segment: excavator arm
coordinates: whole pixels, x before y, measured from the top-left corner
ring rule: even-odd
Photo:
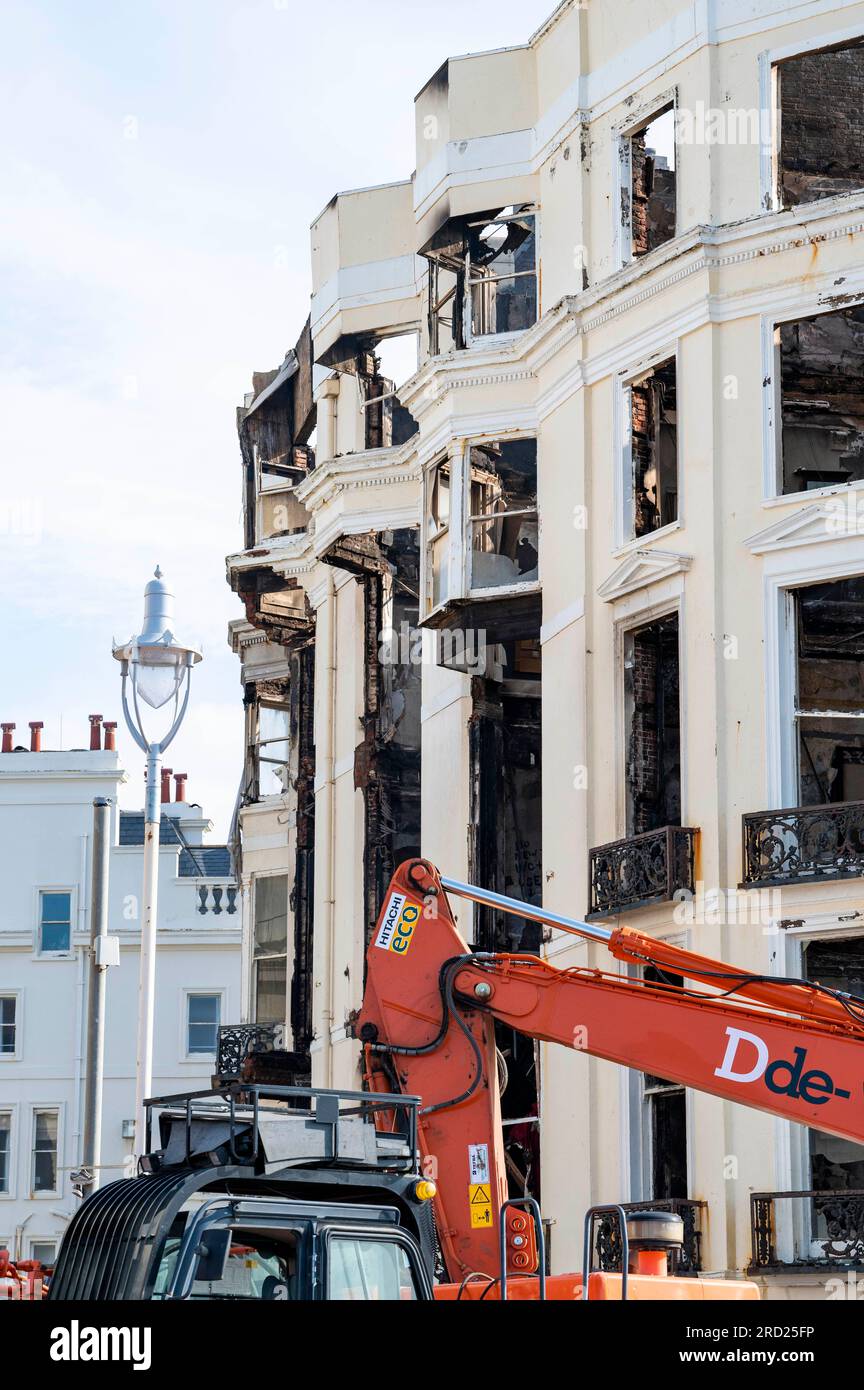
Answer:
[[[436,1220],[448,1277],[457,1283],[473,1272],[490,1274],[498,1268],[500,1216],[507,1196],[494,1029],[496,1019],[529,1037],[555,1043],[864,1144],[864,1002],[808,983],[756,976],[624,928],[614,931],[564,918],[443,879],[427,861],[409,861],[395,873],[368,950],[366,995],[355,1029],[364,1046],[368,1088],[423,1096],[419,1136],[425,1175],[437,1183]],[[603,943],[615,958],[706,985],[707,991],[587,968],[559,969],[536,956],[472,953],[457,930],[446,892],[450,891]],[[511,1270],[530,1268],[532,1252],[524,1217],[510,1210],[505,1233]]]

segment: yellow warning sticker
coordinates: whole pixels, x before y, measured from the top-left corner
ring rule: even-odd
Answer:
[[[469,1189],[469,1203],[472,1228],[477,1229],[492,1228],[492,1214],[491,1191],[489,1184],[470,1184]]]

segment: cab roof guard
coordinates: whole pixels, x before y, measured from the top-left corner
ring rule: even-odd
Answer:
[[[202,1162],[218,1166],[229,1164],[255,1168],[262,1162],[346,1163],[390,1172],[418,1173],[418,1116],[421,1098],[392,1094],[239,1083],[235,1082],[219,1089],[146,1099],[146,1154],[141,1160],[142,1172],[152,1173],[169,1168],[201,1166]],[[374,1118],[380,1112],[388,1112],[396,1127],[382,1135],[374,1128]],[[155,1112],[160,1112],[160,1132],[165,1147],[153,1150],[153,1121]]]

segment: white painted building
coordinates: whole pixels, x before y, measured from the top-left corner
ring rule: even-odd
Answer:
[[[122,1177],[132,1151],[131,1124],[134,1113],[140,897],[143,866],[143,814],[117,811],[117,790],[126,777],[115,751],[30,752],[17,750],[0,754],[0,1135],[0,1242],[18,1258],[37,1258],[48,1264],[78,1203],[70,1175],[80,1165],[83,1118],[94,797],[111,800],[109,931],[120,939],[120,964],[108,976],[101,1182]],[[198,806],[175,801],[164,805],[160,859],[154,1092],[164,1094],[208,1087],[214,1068],[216,1029],[239,1012],[240,926],[228,850],[203,843],[210,824]]]

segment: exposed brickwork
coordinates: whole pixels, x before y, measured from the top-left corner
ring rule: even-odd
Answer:
[[[792,206],[864,187],[864,46],[860,43],[842,48],[806,54],[780,64],[781,148],[780,194],[784,206]]]

